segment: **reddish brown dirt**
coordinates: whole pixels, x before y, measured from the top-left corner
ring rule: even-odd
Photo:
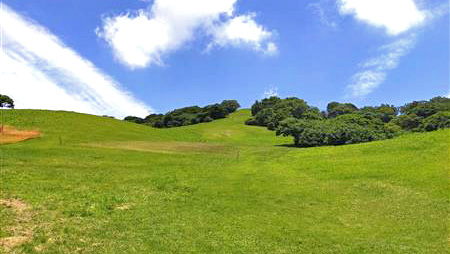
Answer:
[[[38,131],[18,130],[10,126],[0,126],[0,145],[3,144],[8,144],[15,143],[33,138],[39,137],[42,134]]]

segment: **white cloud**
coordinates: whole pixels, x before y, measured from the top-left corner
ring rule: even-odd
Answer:
[[[254,50],[270,54],[276,52],[276,46],[271,40],[272,32],[268,31],[262,26],[256,23],[254,14],[242,15],[235,15],[234,11],[237,0],[218,0],[214,1],[208,0],[155,0],[149,8],[116,16],[103,18],[103,28],[97,28],[96,32],[99,37],[104,39],[112,49],[116,58],[122,63],[132,68],[141,68],[153,65],[162,65],[164,56],[179,49],[199,36],[212,37],[208,49],[215,45],[221,46],[248,47]]]
[[[339,10],[342,15],[352,15],[359,20],[367,23],[376,27],[384,27],[389,35],[397,35],[407,31],[416,26],[423,24],[429,14],[427,11],[423,11],[419,9],[413,0],[338,0]]]
[[[120,117],[131,115],[146,116],[152,109],[137,100],[128,92],[120,88],[118,83],[98,69],[90,62],[71,49],[43,27],[32,21],[21,16],[8,7],[3,5],[0,22],[4,32],[4,45],[0,60],[2,75],[0,75],[0,92],[9,95],[15,100],[16,108],[32,108],[74,111],[101,115],[105,114]]]
[[[263,97],[265,98],[269,98],[274,96],[278,96],[278,88],[274,87],[271,88],[265,91]]]
[[[384,45],[379,50],[383,52],[378,56],[368,60],[360,65],[361,71],[355,74],[352,78],[352,83],[347,86],[348,95],[354,97],[362,97],[367,95],[379,86],[386,78],[388,71],[397,67],[399,63],[400,58],[405,55],[414,47],[415,41],[415,35],[411,35],[400,39],[390,44]]]
[[[241,45],[245,45],[254,50],[263,52],[268,55],[276,54],[277,48],[276,44],[270,41],[271,37],[273,36],[271,32],[266,30],[263,26],[259,25],[254,19],[256,15],[252,13],[247,15],[236,16],[217,26],[212,29],[213,41],[210,45],[210,47],[216,45],[224,47],[225,46],[233,46],[238,47]]]

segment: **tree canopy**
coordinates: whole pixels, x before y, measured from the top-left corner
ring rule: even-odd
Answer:
[[[3,107],[8,108],[14,108],[14,103],[13,98],[12,100],[9,96],[0,94],[0,107],[5,108]]]
[[[229,114],[234,112],[240,107],[239,103],[235,100],[224,100],[223,102],[205,106],[206,107],[192,106],[176,109],[165,114],[151,114],[144,118],[134,117],[136,116],[127,116],[124,120],[140,124],[143,124],[158,128],[169,128],[189,125],[196,124],[204,122],[210,122],[217,119],[224,118]]]
[[[314,146],[350,144],[391,138],[406,131],[431,131],[444,128],[450,128],[450,98],[436,97],[428,101],[414,101],[399,108],[385,103],[378,106],[367,106],[359,108],[350,103],[329,102],[326,112],[321,112],[318,108],[310,106],[304,100],[293,97],[283,99],[276,97],[271,97],[254,103],[251,108],[252,117],[245,122],[249,125],[265,126],[270,130],[275,130],[277,135],[293,136],[295,145],[305,147]]]

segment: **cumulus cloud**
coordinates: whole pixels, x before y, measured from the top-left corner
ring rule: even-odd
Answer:
[[[3,6],[0,22],[4,32],[3,41],[3,49],[0,53],[0,63],[2,74],[0,78],[0,93],[8,94],[14,99],[17,108],[33,108],[59,110],[68,110],[101,115],[105,114],[120,117],[128,115],[134,115],[145,116],[153,110],[143,103],[138,101],[128,92],[122,89],[119,84],[92,64],[66,45],[49,31],[37,23],[18,14],[7,6]]]
[[[413,0],[368,0],[364,1],[360,0],[338,0],[339,8],[339,12],[343,15],[353,15],[356,19],[367,23],[373,26],[385,28],[389,35],[397,35],[407,31],[414,27],[423,24],[429,14],[427,11],[419,10],[419,9]]]
[[[354,97],[362,97],[367,95],[377,88],[381,83],[385,81],[388,71],[397,67],[402,56],[406,55],[414,46],[416,40],[414,35],[411,35],[404,38],[401,38],[392,43],[383,46],[378,50],[382,52],[380,55],[366,61],[360,65],[361,70],[352,77],[352,83],[347,86],[348,95]]]
[[[247,46],[254,50],[262,52],[269,55],[275,54],[277,51],[277,47],[275,43],[271,42],[272,32],[267,31],[263,26],[258,24],[254,19],[256,15],[252,12],[251,14],[238,16],[234,17],[219,25],[214,27],[211,31],[213,36],[213,42],[208,46],[211,47],[215,45],[224,47],[225,46],[233,46],[237,47],[242,46]]]
[[[102,27],[96,30],[97,35],[106,41],[112,49],[117,60],[131,68],[141,68],[153,65],[162,65],[164,56],[179,49],[183,46],[201,36],[206,36],[210,42],[207,49],[219,46],[245,47],[268,54],[273,54],[278,50],[272,39],[273,33],[256,22],[254,14],[240,15],[235,15],[235,5],[238,0],[218,0],[214,1],[208,0],[155,0],[149,8],[114,16],[104,18]]]

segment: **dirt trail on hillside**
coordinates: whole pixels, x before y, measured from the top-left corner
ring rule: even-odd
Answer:
[[[0,126],[0,145],[3,144],[8,144],[15,143],[33,138],[39,137],[42,134],[38,131],[20,130],[18,130],[10,126]]]

